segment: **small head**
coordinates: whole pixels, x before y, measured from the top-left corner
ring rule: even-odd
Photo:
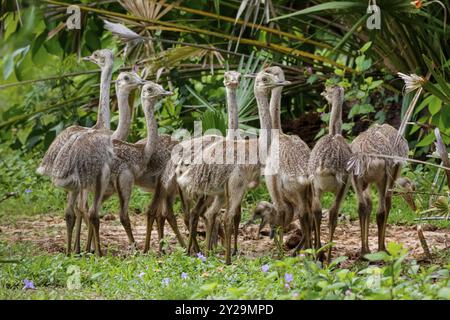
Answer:
[[[254,86],[256,91],[266,92],[264,93],[269,94],[272,89],[289,85],[292,82],[288,81],[279,79],[275,74],[269,73],[264,70],[256,74],[255,82]]]
[[[337,85],[334,85],[330,86],[326,86],[325,90],[320,94],[326,99],[328,103],[332,103],[334,101],[343,101],[344,99],[344,90],[341,86]]]
[[[280,80],[285,80],[285,76],[284,72],[281,67],[277,66],[271,66],[273,67],[268,67],[264,69],[265,72],[273,75],[277,77],[279,81]]]
[[[141,78],[137,73],[133,72],[121,72],[118,76],[116,81],[116,85],[117,89],[126,90],[126,91],[130,91],[147,82]]]
[[[228,71],[224,73],[224,80],[223,82],[225,87],[232,88],[238,88],[240,81],[241,73],[236,71]]]
[[[158,84],[151,81],[147,81],[143,86],[142,88],[141,95],[141,99],[144,101],[152,99],[157,99],[162,97],[167,96],[173,95],[174,94],[170,91],[165,90],[162,86]]]
[[[275,216],[276,212],[275,207],[270,203],[266,201],[260,201],[254,210],[252,216],[245,225],[246,226],[255,223],[256,220],[261,219],[261,221],[258,230],[258,236],[261,231],[262,228],[268,224],[272,226],[272,222]]]
[[[114,56],[113,52],[109,49],[100,49],[102,50],[97,50],[92,53],[92,55],[85,57],[82,58],[83,60],[88,61],[95,63],[102,68],[103,67],[108,66],[112,66],[112,65],[114,61]]]

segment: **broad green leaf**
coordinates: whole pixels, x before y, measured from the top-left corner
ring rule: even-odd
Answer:
[[[389,255],[385,252],[383,251],[378,252],[369,254],[367,254],[363,257],[367,259],[370,261],[386,261],[389,259]]]
[[[441,127],[446,128],[450,128],[450,106],[446,106],[442,108],[440,115]]]
[[[363,53],[364,53],[371,47],[372,43],[370,40],[369,42],[368,42],[361,47],[360,52]]]
[[[348,116],[349,119],[355,116],[355,115],[372,113],[373,111],[374,113],[375,109],[371,104],[357,104],[353,106]]]
[[[433,116],[437,114],[441,109],[442,105],[442,101],[436,97],[434,96],[433,95],[429,102],[428,108],[431,115]]]
[[[435,140],[435,137],[434,132],[431,132],[421,140],[419,142],[416,146],[417,147],[423,147],[431,145]]]
[[[384,81],[382,80],[375,80],[377,81],[373,81],[369,86],[369,90],[372,90],[382,85]]]

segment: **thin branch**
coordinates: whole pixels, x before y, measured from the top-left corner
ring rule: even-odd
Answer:
[[[444,166],[431,163],[419,160],[408,158],[401,157],[397,156],[384,155],[380,154],[364,153],[362,154],[373,157],[384,158],[398,160],[416,163],[427,165],[439,168],[446,170],[450,170],[450,168]]]
[[[450,222],[450,219],[447,217],[436,216],[434,217],[427,217],[417,218],[413,219],[416,221],[420,221],[423,220],[423,221],[428,220],[449,220]]]
[[[64,78],[69,77],[74,77],[79,75],[90,74],[99,73],[100,69],[98,70],[93,70],[77,72],[60,75],[52,76],[45,78],[28,80],[11,83],[0,85],[0,90],[1,90],[16,86],[30,84],[40,82],[55,80]]]

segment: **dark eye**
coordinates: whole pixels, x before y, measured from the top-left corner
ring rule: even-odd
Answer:
[[[269,79],[267,78],[263,78],[263,82],[266,83],[270,82],[269,81]]]
[[[96,58],[98,57],[98,54],[96,53],[95,52],[93,56]]]
[[[128,76],[124,76],[124,80],[127,81],[131,80],[130,79]]]

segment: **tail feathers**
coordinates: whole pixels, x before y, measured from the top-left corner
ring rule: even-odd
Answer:
[[[65,189],[80,189],[81,185],[79,180],[76,175],[72,174],[69,176],[64,178],[60,178],[54,177],[52,179],[53,184],[57,187],[59,187]]]
[[[311,183],[312,177],[310,176],[302,176],[304,175],[297,177],[297,182],[302,185],[306,185]]]
[[[367,170],[367,165],[368,161],[367,156],[360,152],[355,152],[350,158],[347,163],[347,171],[352,174],[356,176],[362,176]]]

